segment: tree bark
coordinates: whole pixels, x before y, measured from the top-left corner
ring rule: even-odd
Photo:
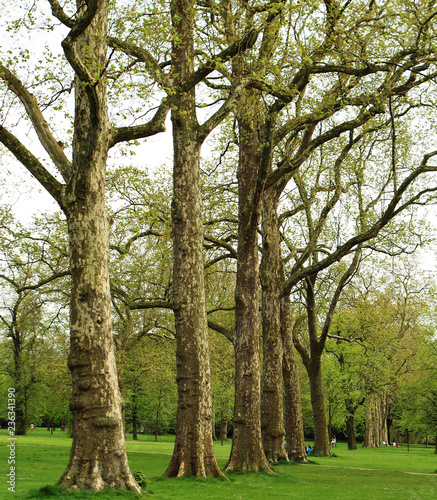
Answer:
[[[226,466],[226,470],[243,472],[264,470],[271,472],[262,444],[260,406],[261,374],[260,367],[259,323],[259,292],[258,227],[261,215],[262,191],[260,184],[261,145],[259,140],[260,126],[260,100],[257,91],[245,91],[242,98],[245,107],[240,106],[237,112],[240,150],[237,176],[239,197],[237,268],[237,274],[235,296],[236,317],[235,352],[235,398],[233,439],[230,458]]]
[[[221,444],[223,447],[223,442],[228,440],[227,434],[228,420],[228,416],[222,413],[221,418],[220,437]]]
[[[164,475],[168,477],[199,476],[223,477],[215,459],[211,429],[212,421],[212,404],[206,307],[204,285],[202,201],[200,179],[200,152],[201,142],[197,136],[198,126],[195,104],[195,89],[178,94],[177,105],[172,110],[174,160],[172,217],[174,250],[173,273],[173,299],[177,344],[177,364],[178,402],[176,437],[172,459]],[[172,0],[171,5],[174,33],[172,68],[176,87],[193,73],[194,53],[193,32],[195,3],[191,0]]]
[[[283,296],[281,300],[281,334],[283,346],[283,361],[282,365],[283,373],[285,397],[286,423],[287,455],[291,461],[303,463],[307,462],[307,457],[305,449],[301,396],[299,373],[295,350],[292,337],[292,326],[290,301],[288,296]]]
[[[346,409],[348,414],[346,424],[346,429],[348,440],[348,450],[356,450],[357,448],[354,423],[354,417],[357,407],[358,406],[354,406],[351,400],[346,400]]]
[[[71,293],[70,319],[71,325],[71,344],[68,364],[72,374],[73,390],[70,408],[73,414],[73,440],[69,463],[59,482],[61,486],[70,489],[86,488],[91,490],[114,489],[130,489],[141,492],[130,471],[126,455],[122,414],[123,402],[120,394],[115,361],[111,317],[111,301],[109,281],[109,220],[105,205],[105,175],[107,155],[111,128],[107,118],[106,99],[106,86],[102,77],[91,90],[80,78],[76,76],[75,87],[75,114],[72,175],[66,187],[64,208],[67,218],[70,247]],[[86,65],[96,71],[106,65],[106,2],[99,2],[97,13],[86,30],[79,37],[72,50],[81,61],[78,65]]]
[[[70,266],[72,278],[72,293],[70,314],[71,324],[71,343],[69,359],[69,367],[72,373],[73,391],[70,407],[73,414],[73,441],[69,464],[60,481],[60,485],[70,489],[85,488],[94,490],[127,488],[140,491],[129,470],[125,449],[122,414],[123,403],[119,390],[114,354],[111,319],[111,300],[109,286],[109,231],[104,195],[104,181],[105,159],[95,152],[89,160],[89,169],[94,171],[93,175],[82,179],[77,188],[82,195],[68,212],[68,223],[71,246]]]
[[[350,414],[347,419],[346,426],[346,430],[348,438],[348,450],[356,450],[357,448],[355,433],[354,424],[354,415]]]
[[[377,411],[375,403],[375,397],[371,397],[373,398],[368,398],[367,409],[367,413],[365,421],[365,437],[363,447],[377,447],[380,445],[379,434],[379,427],[378,420]]]
[[[263,246],[260,270],[262,289],[262,318],[263,352],[261,422],[264,451],[269,462],[289,459],[285,447],[285,436],[283,394],[283,383],[282,368],[283,350],[281,334],[281,285],[283,281],[282,262],[279,231],[277,217],[277,196],[273,189],[264,192],[263,200],[262,223]]]
[[[380,443],[383,439],[387,444],[390,444],[389,437],[388,428],[388,424],[387,420],[389,411],[389,406],[388,397],[385,391],[379,398],[380,420],[379,424],[380,428]]]
[[[308,372],[310,387],[312,409],[313,413],[314,429],[314,444],[313,455],[328,456],[332,455],[329,439],[323,384],[321,366],[321,360],[315,359],[311,359],[311,365]]]
[[[316,307],[314,287],[317,276],[315,275],[307,279],[307,283],[306,290],[307,294],[306,303],[308,323],[308,330],[310,342],[310,353],[302,356],[303,361],[308,374],[310,386],[311,399],[314,427],[314,446],[313,455],[329,456],[332,454],[330,446],[323,384],[322,373],[322,355],[325,343],[324,339],[318,339]],[[302,355],[302,346],[299,350]]]

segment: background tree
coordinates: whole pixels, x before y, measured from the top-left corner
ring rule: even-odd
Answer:
[[[369,446],[380,446],[382,441],[390,442],[393,437],[389,435],[390,425],[388,418],[391,413],[392,400],[405,377],[409,378],[416,362],[416,355],[423,340],[423,325],[426,309],[424,298],[428,293],[424,281],[420,284],[414,277],[419,272],[407,259],[403,259],[387,270],[380,261],[379,268],[385,269],[384,273],[373,272],[365,273],[365,265],[360,275],[348,292],[342,305],[335,318],[329,336],[331,340],[328,349],[338,361],[343,373],[344,392],[349,395],[346,401],[348,441],[354,433],[351,420],[359,406],[365,403],[368,413],[364,445]]]
[[[54,340],[52,336],[62,323],[62,310],[66,307],[62,296],[58,292],[56,280],[68,274],[64,270],[66,256],[61,244],[52,233],[49,219],[47,225],[43,233],[41,221],[36,221],[30,231],[18,223],[9,214],[2,220],[1,235],[0,284],[2,299],[0,314],[1,329],[4,333],[5,343],[10,355],[9,360],[4,360],[3,369],[12,379],[11,383],[16,391],[17,404],[16,417],[16,434],[25,434],[30,421],[40,417],[37,401],[42,389],[41,385],[45,377],[45,351]]]

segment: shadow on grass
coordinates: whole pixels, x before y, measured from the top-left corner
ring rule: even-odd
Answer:
[[[83,499],[96,498],[100,500],[117,498],[130,499],[135,499],[144,498],[149,495],[141,495],[135,492],[129,491],[117,491],[109,490],[98,492],[94,492],[86,490],[68,491],[57,485],[54,486],[48,485],[37,490],[33,490],[24,498],[29,499],[43,499],[47,498],[52,499]]]

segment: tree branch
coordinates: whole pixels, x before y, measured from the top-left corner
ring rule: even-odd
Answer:
[[[228,251],[232,258],[237,259],[237,253],[233,246],[228,243],[225,241],[217,239],[211,236],[205,235],[204,236],[205,240],[215,244],[216,245],[225,249]]]
[[[43,115],[34,96],[26,89],[22,82],[5,67],[0,62],[0,77],[7,83],[8,87],[20,100],[24,106],[32,122],[34,128],[42,145],[49,155],[60,172],[64,180],[68,182],[70,177],[71,163],[64,153],[63,149],[53,136],[50,130],[50,128]]]
[[[165,235],[164,231],[156,231],[152,229],[149,229],[133,236],[128,240],[126,244],[122,246],[114,245],[110,245],[110,249],[117,251],[120,255],[125,255],[129,252],[130,248],[135,241],[142,238],[150,235],[159,237]]]
[[[112,136],[109,147],[113,147],[115,144],[126,141],[149,137],[166,130],[165,121],[171,106],[171,100],[167,98],[164,98],[161,103],[152,119],[148,123],[137,126],[114,128],[112,132]]]
[[[390,221],[404,209],[411,205],[425,193],[431,191],[428,189],[421,191],[397,209],[399,203],[406,191],[419,175],[429,172],[437,172],[437,167],[431,167],[427,165],[429,159],[437,155],[437,151],[424,155],[421,163],[400,185],[386,209],[379,219],[366,231],[351,238],[326,258],[306,268],[296,269],[291,272],[291,276],[287,279],[284,285],[284,294],[289,294],[294,286],[299,282],[307,277],[317,273],[333,264],[334,262],[339,261],[355,247],[377,236],[381,229],[387,225]]]
[[[64,211],[64,205],[63,194],[64,186],[52,176],[40,162],[15,136],[2,126],[0,124],[0,140],[4,145],[23,165],[40,183],[57,202]]]
[[[83,86],[88,97],[91,107],[96,115],[100,105],[100,101],[96,90],[96,86],[101,78],[100,74],[96,77],[91,74],[82,59],[77,50],[76,44],[77,40],[91,24],[98,13],[106,4],[106,0],[88,0],[86,3],[86,9],[82,9],[68,35],[62,42],[62,46],[66,57],[77,77]]]
[[[230,341],[234,344],[234,340],[235,332],[231,330],[220,324],[209,319],[208,320],[208,327],[213,330],[223,335]]]
[[[149,51],[130,42],[123,41],[113,37],[108,37],[108,45],[113,48],[121,50],[125,54],[133,57],[139,61],[145,63],[148,73],[154,80],[156,82],[164,88],[172,88],[172,83],[169,77],[162,70],[160,65]]]
[[[17,293],[20,293],[24,291],[31,290],[36,290],[45,285],[62,277],[68,276],[71,275],[70,270],[69,270],[53,274],[53,275],[45,279],[44,279],[33,285],[27,285],[16,289]]]
[[[68,16],[64,11],[57,0],[48,0],[51,6],[52,13],[61,23],[70,28],[74,28],[75,21],[71,18],[73,17]]]

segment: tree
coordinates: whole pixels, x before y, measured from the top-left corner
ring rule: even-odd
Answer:
[[[118,386],[111,325],[111,302],[109,280],[109,222],[105,204],[105,177],[107,157],[110,148],[123,141],[148,136],[163,129],[167,107],[160,108],[153,119],[143,126],[115,128],[108,120],[106,71],[108,67],[107,31],[107,2],[99,0],[92,0],[84,4],[71,2],[63,10],[57,0],[50,0],[53,15],[70,30],[61,45],[70,68],[66,73],[74,72],[75,103],[71,162],[64,150],[64,145],[57,141],[41,110],[43,105],[30,92],[14,72],[12,62],[0,65],[0,77],[23,105],[42,146],[47,154],[47,160],[40,160],[5,126],[0,127],[0,141],[17,158],[54,198],[66,216],[68,228],[70,252],[71,294],[70,310],[71,338],[69,365],[72,374],[73,392],[70,407],[73,413],[73,441],[69,464],[60,481],[61,486],[68,488],[87,488],[98,491],[104,488],[140,490],[129,469],[125,450],[122,414],[122,402]],[[62,177],[63,183],[48,170],[46,164],[51,164]]]
[[[178,426],[175,447],[171,464],[166,472],[166,476],[203,475],[222,476],[214,458],[210,436],[212,412],[210,397],[210,382],[207,337],[207,325],[203,283],[203,236],[199,165],[201,145],[209,134],[231,110],[243,87],[242,81],[232,86],[223,105],[200,126],[195,111],[195,87],[220,65],[224,64],[255,43],[260,29],[251,27],[238,39],[229,44],[225,44],[226,48],[210,56],[195,69],[195,20],[199,17],[201,26],[215,31],[216,22],[209,23],[207,16],[215,14],[206,9],[206,16],[197,15],[195,1],[176,0],[171,2],[172,30],[171,70],[168,74],[163,73],[160,64],[146,52],[126,43],[118,41],[114,44],[147,64],[154,76],[167,90],[172,111],[174,161],[172,218],[174,239],[173,300],[178,348],[177,353],[178,364],[179,398]]]
[[[231,455],[225,468],[229,471],[271,471],[267,458],[286,457],[283,429],[266,429],[271,425],[267,421],[262,436],[260,411],[261,371],[259,337],[259,298],[258,229],[261,216],[263,190],[270,158],[264,154],[263,147],[269,140],[268,134],[263,128],[266,117],[261,90],[254,88],[247,88],[243,93],[241,102],[235,111],[238,128],[238,139],[239,155],[237,175],[238,183],[238,230],[237,271],[235,293],[235,383],[234,429]],[[243,55],[235,58],[232,68],[232,78],[238,81],[247,74],[260,74],[264,79],[269,73],[269,61],[275,50],[275,41],[280,28],[280,14],[283,8],[283,1],[260,9],[265,11],[265,25],[259,47],[255,54]],[[257,9],[249,5],[244,15],[232,17],[230,2],[227,6],[227,15],[226,34],[232,41],[236,38],[241,25],[245,28],[253,23],[256,15]],[[272,431],[277,433],[281,443],[279,451],[271,449],[274,444],[270,442]],[[270,377],[269,386],[274,386],[275,377]],[[263,447],[263,440],[270,443]],[[280,373],[281,367],[277,366],[276,371]],[[266,458],[265,447],[269,453]]]
[[[259,213],[256,203],[258,192],[271,190],[272,210],[276,208],[280,196],[297,170],[311,160],[313,153],[329,142],[350,131],[351,148],[355,142],[353,130],[360,130],[382,113],[381,102],[390,103],[398,97],[400,103],[405,93],[420,84],[426,84],[430,75],[435,73],[433,53],[427,61],[426,68],[430,70],[423,79],[409,78],[409,70],[404,74],[405,65],[399,66],[398,60],[404,60],[404,47],[399,45],[396,30],[390,33],[384,32],[385,44],[373,47],[382,59],[390,62],[385,66],[370,63],[374,51],[369,49],[369,41],[376,38],[380,28],[374,20],[379,16],[395,17],[401,23],[407,20],[389,9],[376,13],[374,5],[360,4],[340,6],[338,2],[315,3],[309,15],[303,16],[300,6],[291,6],[287,14],[297,22],[282,27],[284,35],[289,28],[289,36],[298,42],[294,44],[286,43],[284,51],[278,51],[277,72],[267,76],[255,65],[251,66],[253,87],[264,92],[266,97],[256,116],[257,122],[250,135],[251,140],[241,141],[241,147],[251,143],[249,153],[259,161],[257,183],[260,190],[251,191],[246,212],[247,220],[254,221]],[[296,254],[295,266],[282,287],[276,284],[278,296],[288,294],[299,281],[337,261],[359,245],[360,241],[351,239],[342,249],[313,266],[307,264],[312,255],[312,246],[317,244],[314,239],[303,251]],[[431,17],[421,12],[424,16],[417,24],[414,13],[409,20],[418,36],[408,40],[414,50],[427,44],[426,38],[421,36]],[[248,123],[254,99],[254,92],[250,92],[246,115]],[[243,231],[239,236],[239,245],[247,245],[250,239]],[[374,236],[382,226],[376,224],[372,234],[360,235],[362,241]],[[373,93],[368,94],[368,87],[360,84],[369,79],[373,81]],[[252,308],[251,323],[246,319],[245,325],[255,324],[255,308]],[[268,164],[275,162],[277,167],[266,176]],[[250,185],[248,177],[242,172],[240,183]],[[363,53],[366,63],[364,68],[360,59],[353,54]],[[335,188],[328,188],[334,199],[337,195]],[[279,346],[279,341],[275,340],[264,345]],[[279,412],[272,421],[273,427],[280,418]],[[280,366],[277,359],[268,366]],[[287,60],[293,60],[292,64],[281,66]],[[272,352],[272,359],[279,355]],[[292,102],[296,108],[289,107]],[[332,64],[334,58],[338,64]],[[239,398],[237,390],[236,403]]]
[[[305,303],[309,341],[309,348],[305,348],[298,336],[293,339],[297,350],[301,356],[308,375],[310,385],[314,424],[314,454],[331,456],[330,443],[327,424],[322,372],[322,358],[332,319],[342,292],[354,274],[359,263],[360,255],[358,250],[349,266],[345,269],[339,269],[337,279],[333,287],[334,291],[326,302],[326,312],[321,313],[322,306],[316,304],[316,289],[317,275],[312,276],[305,281]],[[319,328],[319,320],[321,324]]]
[[[428,294],[426,280],[416,278],[420,273],[405,256],[389,266],[376,257],[363,267],[352,287],[347,292],[345,298],[333,321],[329,336],[327,351],[337,359],[341,373],[341,379],[338,383],[346,397],[345,400],[348,441],[351,450],[356,448],[353,420],[357,408],[365,404],[367,413],[364,446],[380,446],[382,441],[389,442],[394,438],[389,433],[393,402],[403,381],[412,378],[417,361],[417,353],[421,351],[423,320],[427,307],[425,298]],[[376,267],[384,272],[375,271]]]
[[[126,422],[132,426],[132,436],[135,441],[140,428],[145,429],[147,433],[155,432],[155,441],[163,429],[173,429],[176,415],[176,405],[177,401],[174,364],[174,342],[155,336],[150,332],[136,343],[134,348],[126,352],[124,375],[124,392],[126,403]]]
[[[178,414],[175,446],[171,462],[165,476],[206,476],[221,477],[222,473],[215,460],[212,442],[212,407],[206,308],[204,291],[202,202],[200,182],[200,148],[207,131],[200,132],[196,115],[194,87],[178,93],[178,103],[172,111],[174,158],[172,217],[174,258],[173,263],[173,307],[175,318],[177,345]],[[193,1],[176,0],[171,3],[173,26],[174,30],[172,71],[178,87],[194,74],[194,26],[195,10]]]
[[[43,233],[40,222],[34,223],[30,230],[15,221],[10,213],[5,213],[0,226],[1,246],[0,269],[0,287],[2,291],[2,301],[0,305],[0,329],[5,335],[5,343],[10,355],[9,360],[5,360],[4,373],[9,375],[16,392],[16,434],[25,434],[31,418],[34,420],[38,415],[36,400],[45,376],[45,353],[47,341],[58,325],[65,304],[59,294],[55,281],[67,274],[63,268],[66,262],[66,257],[62,247],[51,232],[50,221],[46,220],[48,226]]]

